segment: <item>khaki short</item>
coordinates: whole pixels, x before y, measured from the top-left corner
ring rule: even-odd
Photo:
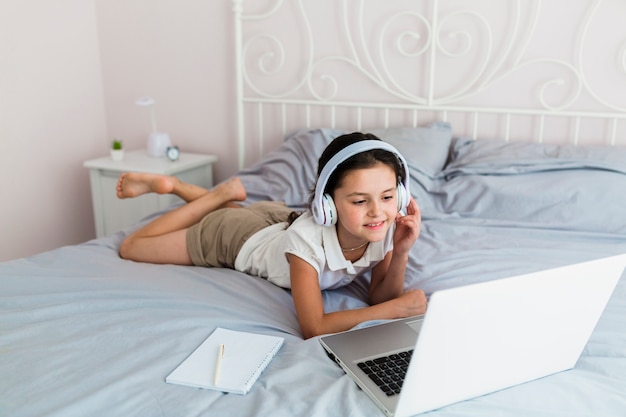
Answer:
[[[187,249],[193,264],[197,266],[206,266],[234,268],[235,260],[242,246],[253,234],[266,227],[274,224],[287,221],[292,210],[281,202],[258,202],[242,208],[227,208],[219,209],[206,215],[201,221],[188,229],[186,236]]]

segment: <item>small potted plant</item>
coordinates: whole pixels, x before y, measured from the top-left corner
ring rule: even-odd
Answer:
[[[122,144],[122,141],[118,140],[119,139],[114,139],[112,143],[112,147],[110,152],[111,156],[111,158],[115,161],[119,161],[123,160],[124,156],[124,152]]]

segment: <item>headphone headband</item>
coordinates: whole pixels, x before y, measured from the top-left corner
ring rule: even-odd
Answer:
[[[324,166],[318,177],[312,206],[312,210],[315,221],[319,224],[327,224],[327,220],[323,209],[323,203],[324,191],[332,173],[336,170],[337,166],[351,157],[363,152],[378,149],[387,151],[394,154],[400,161],[404,169],[405,174],[404,176],[403,185],[406,190],[407,201],[402,204],[405,208],[410,198],[409,185],[409,170],[406,161],[397,149],[388,143],[380,140],[364,140],[352,144],[346,147],[333,156]]]

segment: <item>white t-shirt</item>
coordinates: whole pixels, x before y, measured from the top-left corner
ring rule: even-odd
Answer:
[[[308,263],[317,271],[321,289],[333,289],[349,284],[361,273],[369,270],[382,260],[393,247],[393,237],[394,225],[390,228],[384,240],[370,243],[362,257],[353,263],[345,259],[338,241],[335,227],[320,226],[314,222],[311,212],[307,211],[294,221],[292,225],[286,229],[287,223],[280,223],[264,228],[249,238],[242,247],[235,261],[235,270],[261,277],[283,288],[291,288],[288,258],[286,254],[292,254],[299,257]]]

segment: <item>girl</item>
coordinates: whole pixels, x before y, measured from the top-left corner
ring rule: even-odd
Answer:
[[[238,203],[246,199],[246,190],[236,176],[210,190],[182,182],[174,177],[151,174],[125,173],[120,176],[117,186],[117,197],[132,198],[149,192],[175,194],[188,203],[167,213],[131,234],[121,243],[120,257],[143,262],[226,267],[268,279],[272,283],[291,290],[300,327],[305,338],[346,330],[368,320],[401,318],[425,313],[426,299],[422,290],[404,291],[404,275],[410,249],[418,237],[421,221],[418,206],[408,191],[408,171],[405,161],[395,149],[371,134],[355,133],[341,136],[331,142],[320,157],[316,189],[310,200],[311,209],[300,215],[294,213],[281,202],[258,202],[242,208]],[[359,275],[371,269],[369,293],[371,307],[325,314],[321,291],[346,285]],[[406,216],[399,213],[400,208],[406,208]]]

